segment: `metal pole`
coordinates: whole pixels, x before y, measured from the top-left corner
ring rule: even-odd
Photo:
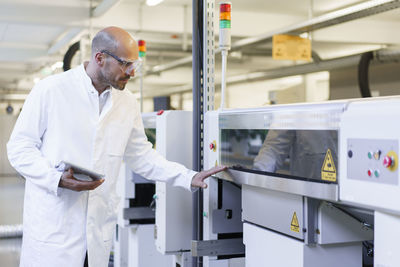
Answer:
[[[203,108],[202,104],[203,88],[203,65],[202,67],[203,52],[203,0],[192,0],[192,58],[193,80],[193,170],[198,171],[202,170],[201,161],[201,156],[202,148],[201,144],[202,140],[202,118]],[[193,204],[192,215],[193,219],[192,238],[194,240],[202,240],[202,229],[203,227],[201,214],[203,209],[203,199],[202,190],[200,189],[193,193]],[[202,258],[196,257],[192,257],[192,267],[202,267]]]
[[[23,228],[22,224],[17,224],[19,225],[0,225],[0,239],[5,238],[12,238],[21,237],[23,233]]]
[[[143,66],[142,66],[139,71],[140,79],[140,110],[142,114],[143,112],[143,70],[144,66]],[[144,65],[144,63],[142,64]]]
[[[221,51],[222,59],[222,64],[221,83],[221,100],[220,109],[221,111],[224,107],[225,99],[226,79],[226,74],[227,58],[228,52],[227,50],[223,50]]]

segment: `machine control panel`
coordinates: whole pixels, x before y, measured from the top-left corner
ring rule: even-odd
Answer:
[[[358,180],[394,185],[398,185],[398,163],[398,149],[399,145],[397,140],[366,139],[357,139],[348,139],[347,146],[347,175],[348,179]]]

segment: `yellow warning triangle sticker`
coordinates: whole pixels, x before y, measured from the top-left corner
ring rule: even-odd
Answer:
[[[297,232],[298,233],[300,232],[298,219],[295,211],[294,214],[293,214],[290,227],[291,231]]]
[[[336,182],[336,170],[332,155],[330,149],[328,149],[321,169],[321,179],[324,180],[329,181]]]

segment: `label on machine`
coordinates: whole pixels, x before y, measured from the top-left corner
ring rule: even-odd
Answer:
[[[290,227],[291,231],[299,233],[300,232],[298,219],[295,211],[294,214],[293,214]]]
[[[302,38],[298,36],[286,35],[273,35],[273,59],[278,60],[302,60],[311,61],[311,43],[310,39]]]
[[[324,180],[334,182],[336,182],[336,170],[333,158],[330,149],[328,149],[325,157],[321,171],[321,179]]]

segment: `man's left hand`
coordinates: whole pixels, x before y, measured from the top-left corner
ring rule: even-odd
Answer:
[[[217,166],[208,170],[202,171],[198,173],[193,177],[191,185],[194,187],[207,188],[207,184],[205,183],[204,182],[205,179],[219,172],[226,170],[228,168],[225,166]]]

